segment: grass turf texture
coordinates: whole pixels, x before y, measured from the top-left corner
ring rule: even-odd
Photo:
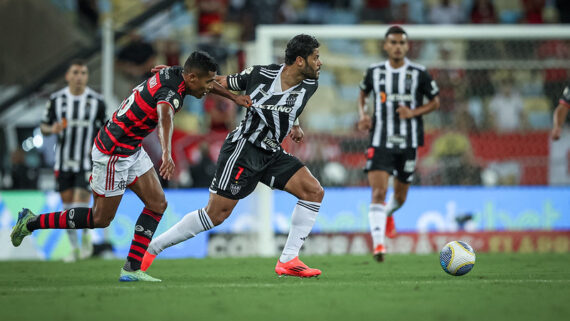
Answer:
[[[474,268],[469,274],[459,277],[448,275],[440,268],[437,255],[388,255],[386,262],[380,264],[373,261],[371,256],[326,256],[302,257],[306,264],[323,270],[321,278],[302,279],[289,277],[279,278],[274,272],[275,258],[249,258],[182,260],[156,260],[148,274],[163,279],[163,283],[118,283],[118,277],[123,261],[88,260],[73,264],[54,262],[0,262],[0,317],[4,320],[134,320],[352,320],[561,320],[570,315],[570,270],[568,266],[570,254],[479,254]]]

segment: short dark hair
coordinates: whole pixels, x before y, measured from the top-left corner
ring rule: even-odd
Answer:
[[[204,74],[210,71],[216,72],[218,70],[218,66],[214,58],[207,53],[203,51],[193,51],[187,59],[184,65],[184,72],[188,73],[193,70],[197,70],[200,74]]]
[[[407,36],[407,34],[405,30],[401,27],[396,25],[395,26],[391,26],[387,31],[385,35],[385,39],[386,38],[391,34],[403,34]]]
[[[287,44],[285,55],[285,64],[289,65],[293,64],[297,57],[299,56],[305,59],[312,54],[314,50],[320,46],[320,45],[316,38],[312,36],[304,34],[300,34],[292,38]]]
[[[83,66],[87,66],[87,64],[85,60],[83,59],[77,58],[72,60],[71,60],[68,66],[68,71],[72,66],[76,65]]]

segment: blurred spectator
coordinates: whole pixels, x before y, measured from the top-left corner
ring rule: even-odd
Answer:
[[[456,3],[449,0],[441,0],[439,5],[434,5],[431,9],[429,13],[428,18],[429,22],[433,24],[459,24],[465,21],[464,13],[461,7]]]
[[[227,99],[220,97],[216,95],[207,95],[204,101],[204,110],[209,116],[210,123],[208,132],[222,132],[227,134],[233,127],[236,114],[236,108],[234,104]]]
[[[470,19],[471,23],[478,24],[492,24],[497,23],[497,19],[494,6],[492,1],[488,0],[475,0],[472,8],[470,14]]]
[[[519,93],[513,87],[513,81],[509,77],[501,81],[498,89],[489,104],[489,111],[492,116],[493,128],[498,131],[504,132],[513,131],[526,128],[527,124],[526,117],[523,110],[523,102]]]
[[[117,58],[117,68],[123,72],[130,80],[134,88],[138,83],[153,75],[150,71],[152,67],[156,65],[156,53],[152,45],[144,40],[140,35],[133,33],[128,44],[119,51]]]
[[[523,17],[521,22],[529,24],[540,24],[544,23],[542,13],[545,6],[545,0],[521,0],[524,12]]]
[[[92,33],[96,33],[98,28],[99,15],[98,4],[98,0],[77,0],[78,20],[80,26]]]
[[[421,24],[425,23],[424,1],[407,0],[391,0],[392,14],[392,24]]]
[[[191,187],[198,188],[202,188],[209,187],[211,183],[215,173],[216,168],[216,164],[210,157],[209,147],[207,142],[200,143],[198,160],[195,164],[190,166],[190,175],[192,179]]]
[[[392,21],[391,12],[391,5],[390,0],[365,0],[365,4],[361,11],[361,21],[369,21],[382,22],[386,23],[387,22]]]
[[[555,3],[556,8],[558,12],[559,18],[559,22],[565,24],[566,24],[570,23],[570,1],[566,0],[556,0]]]
[[[198,32],[200,36],[208,36],[214,34],[220,34],[223,27],[223,23],[225,19],[228,6],[227,0],[197,0],[198,12]]]
[[[37,168],[32,167],[27,165],[27,154],[23,149],[19,148],[12,152],[11,157],[11,169],[12,189],[37,189],[37,176],[38,178]]]
[[[565,85],[568,78],[567,68],[549,68],[544,71],[544,94],[551,99],[551,106],[557,106],[559,93],[561,92]],[[543,61],[558,61],[570,59],[570,50],[566,42],[556,39],[548,40],[542,42],[536,50],[536,57]]]

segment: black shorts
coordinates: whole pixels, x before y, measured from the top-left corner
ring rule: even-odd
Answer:
[[[232,199],[241,199],[253,192],[259,181],[273,189],[278,189],[283,190],[288,181],[304,164],[298,159],[282,150],[275,152],[267,151],[252,144],[244,139],[241,139],[236,142],[225,141],[221,149],[217,163],[215,176],[210,186],[210,192]]]
[[[415,148],[399,149],[391,149],[379,147],[368,147],[366,155],[367,160],[364,171],[366,172],[374,170],[380,170],[388,172],[400,181],[404,183],[411,183],[413,178],[413,174],[415,170],[417,150]]]
[[[55,173],[56,179],[56,191],[62,192],[68,189],[74,188],[78,188],[83,189],[90,191],[89,179],[91,172],[89,171],[72,172],[64,171],[60,172],[56,171]]]

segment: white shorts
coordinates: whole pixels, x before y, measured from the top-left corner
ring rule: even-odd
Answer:
[[[110,197],[124,194],[126,188],[135,183],[137,179],[151,169],[153,169],[153,164],[150,158],[143,148],[142,148],[134,154],[128,157],[119,157],[115,155],[108,155],[103,153],[95,146],[93,146],[92,153],[92,159],[93,165],[92,174],[90,180],[90,185],[93,192],[98,195],[104,197]]]

